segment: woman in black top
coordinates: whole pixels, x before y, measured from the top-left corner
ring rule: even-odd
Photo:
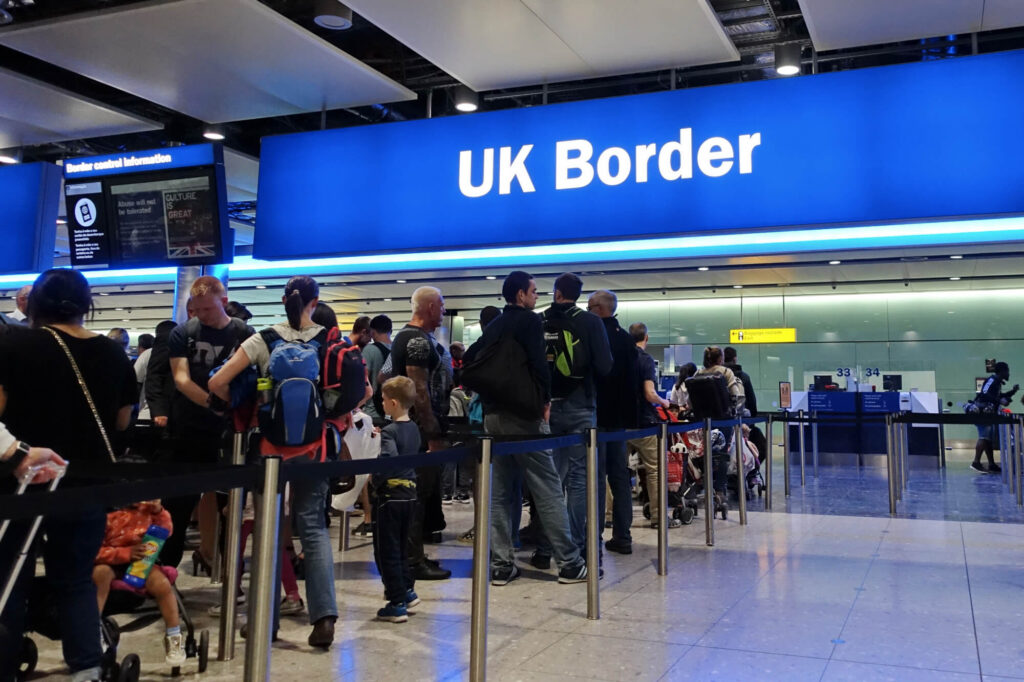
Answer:
[[[52,449],[68,461],[68,483],[88,476],[95,465],[112,461],[108,440],[128,426],[136,391],[134,374],[123,350],[110,339],[86,330],[81,323],[92,307],[90,287],[80,272],[57,268],[43,273],[35,282],[27,305],[34,327],[9,333],[0,338],[0,415],[13,434],[32,445]],[[105,513],[101,507],[79,507],[72,513],[57,513],[46,518],[40,532],[46,537],[43,555],[50,590],[54,594],[61,624],[63,653],[74,681],[99,679],[101,651],[96,594],[91,578],[92,565],[104,535]],[[25,621],[32,570],[24,570],[0,619],[0,680],[14,679]],[[14,521],[0,546],[0,575],[7,575],[30,524]],[[102,429],[95,417],[65,349],[71,354],[94,404]],[[0,494],[12,492],[16,482],[11,476],[0,484]],[[27,566],[35,566],[31,556]]]

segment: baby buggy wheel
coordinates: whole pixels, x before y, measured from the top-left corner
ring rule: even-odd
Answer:
[[[693,521],[695,516],[695,512],[692,508],[685,506],[677,509],[677,518],[681,521],[683,525],[690,525]]]
[[[135,654],[129,654],[122,661],[117,679],[118,682],[138,682],[141,671],[141,664],[139,656]]]
[[[206,671],[208,665],[209,655],[209,643],[210,637],[209,630],[203,630],[200,635],[198,650],[198,672],[202,673]]]
[[[38,663],[38,651],[37,646],[33,640],[29,637],[25,636],[22,640],[22,645],[19,657],[19,664],[17,670],[16,676],[19,681],[25,679],[34,672]]]

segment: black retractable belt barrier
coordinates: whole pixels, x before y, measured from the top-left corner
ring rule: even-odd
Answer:
[[[647,428],[610,431],[599,431],[597,438],[599,443],[603,443],[634,440],[648,437],[658,435],[660,431],[660,426],[652,426]]]

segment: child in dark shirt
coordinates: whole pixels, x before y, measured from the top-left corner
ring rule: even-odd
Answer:
[[[411,611],[421,602],[414,590],[414,583],[408,560],[408,537],[410,521],[416,502],[416,475],[413,467],[373,475],[371,480],[375,495],[373,517],[376,528],[373,535],[375,560],[385,587],[385,596],[388,602],[377,614],[377,619],[397,623],[406,622]],[[409,419],[409,409],[413,405],[416,394],[415,384],[408,377],[396,376],[383,384],[381,390],[384,413],[393,420],[381,432],[381,457],[393,457],[417,454],[420,447],[419,427]]]

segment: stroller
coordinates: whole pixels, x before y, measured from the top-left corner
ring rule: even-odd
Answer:
[[[693,431],[683,434],[680,442],[672,446],[682,452],[685,464],[684,468],[686,483],[681,491],[682,503],[693,511],[694,515],[704,505],[705,487],[703,474],[705,465],[703,431]],[[715,468],[716,480],[722,480],[716,477],[723,475],[729,454],[728,442],[721,430],[713,429],[711,433],[712,451],[712,463]],[[723,496],[715,502],[715,514],[720,513],[723,520],[727,520],[728,506]]]
[[[668,509],[670,510],[670,518],[678,519],[684,526],[692,523],[696,516],[697,506],[685,498],[684,493],[686,486],[686,450],[680,441],[682,434],[673,434],[673,443],[669,448],[667,454],[667,467],[666,476],[668,485],[667,496]],[[639,477],[643,489],[641,499],[645,499],[642,510],[645,519],[651,520],[651,506],[649,501],[650,497],[646,489],[646,477]]]
[[[759,451],[748,438],[749,430],[745,424],[743,430],[743,437],[741,443],[741,456],[743,460],[744,478],[746,486],[746,495],[749,500],[755,495],[760,499],[765,489],[765,484],[761,472]],[[729,487],[738,490],[738,482],[736,458],[730,448],[730,458],[728,467]]]

